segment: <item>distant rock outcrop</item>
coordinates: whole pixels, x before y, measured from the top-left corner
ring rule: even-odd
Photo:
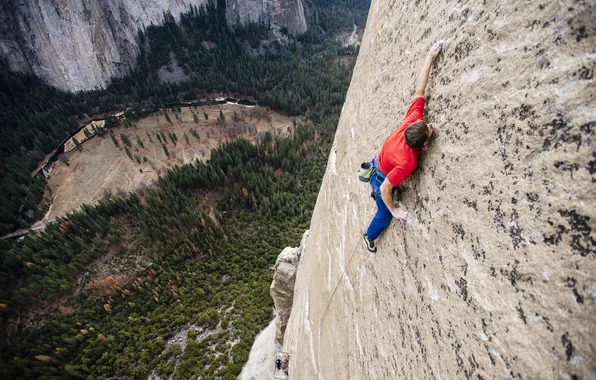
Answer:
[[[136,62],[136,58],[139,53],[137,31],[145,26],[161,24],[165,12],[170,12],[177,19],[181,13],[189,11],[190,7],[206,4],[207,0],[114,0],[94,1],[72,0],[37,0],[25,1],[9,0],[0,2],[0,56],[6,60],[11,70],[35,74],[49,84],[60,89],[73,91],[88,90],[105,86],[111,78],[121,76],[129,72]],[[231,23],[263,20],[271,24],[286,27],[293,35],[307,31],[302,0],[287,0],[256,3],[252,0],[227,0],[227,20]]]
[[[293,308],[283,343],[291,358],[291,379],[593,379],[596,372],[596,154],[594,145],[596,93],[594,78],[596,31],[594,2],[474,1],[372,0],[363,40],[313,215],[308,242],[297,273]],[[361,236],[375,206],[370,197],[370,187],[356,179],[358,165],[375,154],[402,119],[412,99],[416,78],[430,46],[440,39],[447,40],[430,76],[425,116],[436,129],[437,137],[422,153],[419,169],[403,183],[403,204],[413,217],[406,223],[393,220],[378,242],[378,252],[371,256],[365,249]]]
[[[301,242],[300,247],[296,248],[287,247],[279,254],[274,267],[275,272],[272,283],[270,287],[270,294],[274,301],[276,316],[275,322],[276,328],[275,342],[280,345],[283,345],[283,339],[287,324],[291,311],[293,302],[296,274],[301,256],[306,246],[308,235],[308,230],[303,235]]]
[[[229,23],[235,23],[239,21],[242,23],[253,22],[264,22],[269,24],[287,28],[289,34],[298,35],[307,32],[307,26],[303,0],[276,0],[272,1],[252,0],[226,0],[227,5],[226,10],[226,18]]]

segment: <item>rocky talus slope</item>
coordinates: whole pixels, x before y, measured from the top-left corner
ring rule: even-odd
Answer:
[[[596,92],[594,84],[596,29],[594,2],[474,1],[446,2],[373,0],[363,41],[312,220],[308,244],[298,267],[293,310],[285,333],[284,348],[291,353],[291,379],[593,379],[596,372],[596,299],[595,194],[596,153],[594,147]],[[426,119],[434,124],[438,136],[422,153],[418,170],[403,183],[403,203],[412,215],[407,223],[394,220],[378,241],[378,253],[369,255],[362,242],[362,233],[375,208],[368,185],[358,182],[355,169],[379,150],[384,140],[402,119],[413,95],[415,80],[430,45],[445,38],[444,50],[434,66],[427,91]]]
[[[177,18],[181,13],[189,11],[190,7],[206,4],[207,0],[111,0],[97,1],[69,0],[33,0],[29,1],[7,0],[0,3],[0,56],[7,61],[11,70],[33,73],[55,87],[69,91],[88,90],[105,86],[112,77],[122,76],[134,66],[139,51],[137,31],[145,26],[161,24],[165,12],[169,12]],[[231,23],[263,20],[281,27],[285,26],[295,35],[307,30],[302,0],[287,0],[257,5],[251,0],[228,0],[226,18]]]

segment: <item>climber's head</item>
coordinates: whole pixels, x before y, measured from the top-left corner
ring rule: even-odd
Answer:
[[[421,120],[411,124],[412,125],[408,126],[405,132],[405,140],[408,146],[415,148],[420,148],[427,144],[434,132],[432,126]]]

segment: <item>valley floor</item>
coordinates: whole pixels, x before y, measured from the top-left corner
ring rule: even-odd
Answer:
[[[181,165],[199,160],[204,161],[209,160],[211,149],[217,147],[228,139],[243,137],[250,140],[259,139],[265,132],[270,132],[274,135],[289,135],[293,124],[292,119],[259,106],[253,107],[233,104],[181,108],[180,113],[168,112],[171,123],[167,121],[163,112],[156,112],[132,123],[132,127],[122,127],[111,129],[120,147],[116,147],[109,133],[102,137],[97,136],[81,144],[82,150],[74,150],[68,153],[68,165],[62,161],[57,163],[48,181],[48,187],[51,191],[51,207],[41,223],[49,221],[77,210],[83,204],[91,205],[112,195],[121,195],[156,183],[159,174],[176,165]],[[130,140],[132,159],[127,156],[121,134]],[[166,138],[166,147],[170,156],[168,158],[157,136],[161,132]],[[225,122],[222,127],[217,122],[220,110],[224,113]],[[177,139],[176,145],[171,141],[170,133],[175,134]],[[141,140],[143,147],[138,145],[137,137]],[[190,132],[194,129],[199,139]],[[193,113],[197,116],[199,122],[195,122]],[[234,111],[237,116],[234,122]]]

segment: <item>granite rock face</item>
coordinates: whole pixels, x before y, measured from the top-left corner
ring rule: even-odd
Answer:
[[[596,205],[594,130],[596,126],[596,92],[594,81],[596,34],[595,10],[592,2],[474,1],[446,2],[373,0],[362,44],[311,223],[309,242],[298,269],[293,309],[283,341],[291,356],[291,379],[591,379],[596,372]],[[420,166],[403,184],[403,204],[412,215],[407,223],[394,220],[378,241],[378,253],[368,254],[361,237],[374,208],[368,185],[359,182],[355,174],[359,164],[378,152],[387,136],[402,120],[413,95],[416,78],[430,46],[442,38],[447,41],[433,68],[427,91],[426,119],[434,124],[438,136],[421,154]]]
[[[238,21],[242,23],[251,22],[263,22],[281,27],[286,27],[290,34],[297,35],[307,32],[307,27],[304,4],[302,0],[270,0],[266,1],[260,0],[227,0],[226,17],[229,23],[237,23]]]
[[[281,345],[283,344],[284,335],[288,321],[292,308],[296,275],[297,269],[302,253],[305,249],[308,237],[308,230],[303,235],[300,246],[296,248],[287,247],[279,254],[274,267],[274,275],[273,280],[270,286],[270,294],[274,302],[276,316],[275,321],[276,332],[275,337],[275,343]]]
[[[251,348],[248,360],[244,365],[242,371],[238,377],[238,380],[274,380],[274,364],[278,348],[275,343],[275,337],[276,331],[275,320],[272,320],[267,327],[258,334]]]
[[[165,12],[169,12],[176,18],[191,7],[206,4],[207,0],[112,0],[87,2],[82,0],[31,0],[25,1],[9,0],[0,3],[0,56],[6,60],[11,70],[35,74],[49,84],[58,88],[71,91],[88,90],[105,86],[111,78],[121,76],[130,71],[136,62],[136,58],[139,53],[137,31],[145,26],[162,23]],[[231,23],[263,19],[298,33],[306,30],[302,0],[286,0],[271,3],[269,7],[254,8],[250,6],[252,0],[231,0],[228,9],[235,7],[239,10],[228,17]]]

